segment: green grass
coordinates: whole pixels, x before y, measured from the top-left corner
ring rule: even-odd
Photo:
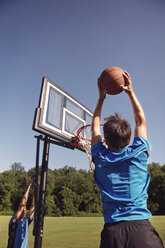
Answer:
[[[42,243],[42,248],[98,248],[100,240],[100,233],[102,229],[103,225],[103,217],[45,217],[44,224],[44,231]],[[0,216],[0,248],[7,248],[8,232],[8,224],[11,217],[9,216]],[[151,220],[152,225],[154,226],[160,235],[165,244],[165,216],[154,216]],[[31,224],[29,228],[29,248],[34,248],[34,238],[32,235],[33,224]]]

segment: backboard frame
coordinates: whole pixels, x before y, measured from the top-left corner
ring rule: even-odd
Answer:
[[[39,102],[38,106],[35,111],[35,117],[34,115],[33,125],[32,129],[53,139],[61,142],[65,144],[71,144],[71,138],[75,136],[75,134],[71,134],[66,130],[64,130],[64,122],[63,120],[62,126],[62,130],[61,130],[55,126],[51,125],[51,127],[48,121],[47,110],[49,102],[49,98],[48,94],[50,94],[50,88],[55,90],[57,94],[62,95],[63,98],[61,103],[65,105],[66,98],[71,105],[74,104],[79,107],[83,111],[84,108],[84,115],[88,115],[89,119],[93,117],[93,113],[81,103],[72,96],[46,77],[43,77],[42,82],[40,94]],[[78,120],[82,123],[82,127],[83,126],[87,124],[91,124],[92,123],[87,123],[84,119],[79,117],[71,111],[66,107],[63,107],[63,115],[67,115]],[[66,116],[62,116],[61,119],[64,120]]]

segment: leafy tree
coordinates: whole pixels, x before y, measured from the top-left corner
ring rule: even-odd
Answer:
[[[61,192],[60,191],[59,195],[61,199],[61,211],[63,216],[71,216],[76,215],[77,211],[76,212],[77,208],[76,207],[78,200],[75,192],[74,192],[69,188],[65,186],[63,186]]]
[[[164,210],[165,200],[165,164],[164,166],[160,166],[159,163],[153,163],[148,165],[150,176],[151,178],[149,187],[148,192],[149,195],[148,206],[150,210],[153,214],[165,214],[165,208]]]
[[[25,169],[22,165],[21,163],[16,163],[15,161],[15,163],[10,166],[10,167],[12,171],[23,172],[25,171]]]
[[[11,179],[10,172],[5,172],[0,175],[0,211],[4,212],[5,214],[8,211],[10,211],[12,206],[10,199],[11,197],[11,193],[14,185],[12,184]]]

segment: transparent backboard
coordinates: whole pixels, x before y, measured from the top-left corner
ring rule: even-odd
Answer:
[[[91,124],[93,113],[88,109],[69,94],[63,90],[57,85],[45,77],[43,79],[40,96],[39,105],[36,110],[33,125],[33,130],[46,135],[55,139],[62,142],[71,142],[71,138],[77,135],[77,130],[84,125]]]

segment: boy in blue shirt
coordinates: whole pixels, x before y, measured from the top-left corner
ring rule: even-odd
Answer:
[[[9,223],[9,235],[8,244],[7,248],[28,248],[28,227],[31,222],[32,222],[34,213],[34,201],[35,195],[33,192],[33,197],[31,206],[29,210],[29,212],[26,216],[26,206],[29,194],[31,188],[34,183],[35,177],[32,177],[30,180],[29,185],[25,193],[22,198],[21,202],[17,202],[19,203],[19,205],[15,204],[14,208],[14,212],[15,212],[11,219]]]
[[[133,90],[131,80],[129,75],[127,72],[123,72],[126,84],[125,86],[121,86],[128,96],[132,106],[135,123],[134,138],[133,142],[130,146],[131,130],[130,125],[127,121],[122,119],[118,114],[105,119],[106,121],[103,127],[104,136],[107,147],[103,145],[100,130],[100,119],[102,107],[106,95],[106,91],[101,89],[100,83],[100,79],[98,79],[99,98],[94,112],[92,124],[92,133],[91,148],[92,158],[95,164],[94,178],[100,190],[101,194],[103,209],[104,220],[105,222],[103,230],[101,234],[101,239],[100,248],[163,248],[163,244],[158,234],[147,219],[153,217],[147,207],[147,200],[148,196],[147,191],[149,183],[149,174],[147,170],[147,159],[150,154],[150,145],[147,139],[146,121],[143,109],[138,100]]]

